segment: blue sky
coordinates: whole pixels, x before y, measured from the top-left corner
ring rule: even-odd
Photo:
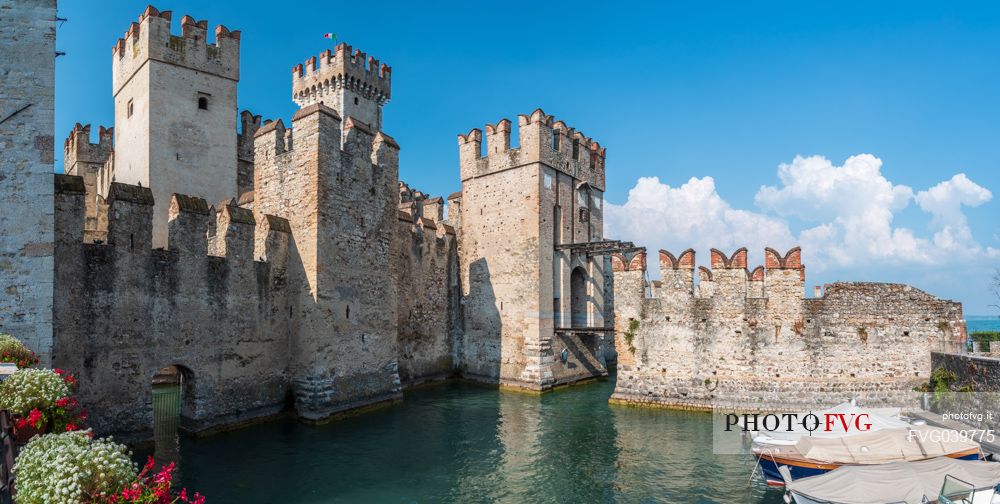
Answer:
[[[384,129],[401,143],[401,178],[425,192],[444,195],[459,189],[455,134],[540,107],[607,146],[607,234],[659,249],[698,248],[700,263],[708,262],[707,247],[751,247],[751,262],[761,262],[763,244],[784,248],[802,243],[811,285],[839,280],[901,281],[965,303],[967,314],[989,314],[988,274],[1000,264],[1000,141],[1000,37],[1000,7],[987,2],[839,2],[816,6],[805,2],[617,3],[557,2],[505,3],[351,2],[171,2],[154,5],[174,12],[175,30],[183,13],[243,32],[239,105],[267,118],[289,118],[296,107],[289,98],[291,67],[333,44],[321,37],[326,31],[393,66],[393,100],[386,106]],[[57,140],[77,122],[107,125],[112,123],[111,46],[145,6],[145,1],[60,1],[60,15],[68,19],[58,31],[57,90]]]

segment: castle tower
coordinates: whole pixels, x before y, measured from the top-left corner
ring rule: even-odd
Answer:
[[[289,271],[290,313],[292,337],[290,370],[297,412],[303,417],[317,419],[357,406],[401,397],[397,344],[397,289],[392,265],[399,214],[398,144],[381,130],[381,108],[388,96],[388,66],[372,75],[365,69],[363,53],[353,59],[342,44],[335,55],[327,51],[322,68],[305,73],[304,78],[326,83],[306,97],[296,81],[292,81],[299,104],[310,102],[295,113],[289,128],[280,120],[262,125],[253,136],[254,212],[274,214],[289,221],[293,244],[290,262],[299,266]],[[365,75],[385,85],[378,92],[359,80]],[[329,97],[349,98],[347,109],[335,109]],[[373,59],[368,67],[380,67]]]
[[[216,202],[237,196],[237,177],[236,88],[239,77],[240,33],[219,25],[215,30],[215,44],[207,44],[208,23],[185,15],[181,20],[181,36],[170,34],[171,12],[148,7],[113,48],[113,84],[115,108],[115,182],[150,187],[154,198],[153,247],[167,246],[167,217],[171,193],[182,193]]]
[[[538,109],[530,115],[519,115],[519,147],[511,148],[511,122],[505,119],[486,126],[486,156],[482,156],[482,130],[458,136],[462,190],[460,198],[449,197],[450,213],[460,211],[459,247],[466,332],[458,353],[462,373],[469,377],[513,387],[541,390],[607,373],[604,357],[604,258],[589,245],[603,242],[604,150],[600,145]]]
[[[89,243],[99,240],[105,242],[107,231],[107,206],[105,200],[106,194],[100,194],[101,184],[99,180],[103,169],[110,159],[113,150],[112,146],[113,128],[99,127],[98,143],[90,143],[91,126],[77,123],[64,143],[64,172],[68,175],[74,175],[82,177],[86,190],[85,207],[84,240]]]
[[[294,67],[292,71],[292,91],[293,99],[301,108],[316,103],[321,103],[337,111],[341,117],[353,117],[371,126],[374,131],[382,131],[382,106],[390,99],[391,79],[391,67],[378,61],[373,57],[366,58],[366,54],[357,49],[352,53],[352,46],[341,42],[333,51],[327,50]]]

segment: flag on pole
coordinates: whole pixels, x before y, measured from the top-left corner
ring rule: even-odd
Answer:
[[[327,39],[336,40],[337,36],[335,33],[325,33],[323,36],[323,38]]]

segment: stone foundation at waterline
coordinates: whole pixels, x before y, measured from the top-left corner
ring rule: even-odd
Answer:
[[[645,281],[645,252],[628,259],[620,256],[613,257],[616,342],[618,353],[618,379],[613,401],[696,409],[722,408],[779,409],[829,405],[856,397],[868,404],[911,403],[917,396],[912,390],[928,381],[931,371],[931,351],[959,352],[967,339],[961,306],[906,285],[850,282],[826,285],[820,296],[806,299],[804,289],[805,270],[797,247],[783,256],[771,249],[765,250],[765,265],[748,271],[745,248],[729,256],[713,249],[710,268],[698,268],[696,285],[695,253],[691,249],[676,257],[665,251],[660,252],[661,287],[654,289]]]

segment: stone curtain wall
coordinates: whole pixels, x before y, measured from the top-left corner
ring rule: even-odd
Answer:
[[[43,365],[49,363],[52,340],[53,278],[53,167],[55,26],[56,0],[27,0],[14,2],[4,2],[0,17],[0,103],[0,197],[4,204],[4,211],[0,213],[0,331],[16,335],[40,355]]]
[[[397,239],[399,243],[393,263],[399,292],[398,323],[399,376],[403,386],[449,377],[453,374],[454,362],[452,353],[453,343],[460,321],[460,290],[458,282],[457,243],[454,229],[445,223],[426,218],[414,218],[408,214],[401,214],[398,223]]]
[[[149,188],[112,183],[109,198],[108,244],[83,243],[85,185],[81,177],[56,175],[56,273],[54,365],[78,373],[80,401],[91,411],[90,424],[99,432],[146,437],[152,430],[151,382],[158,369],[178,365],[184,377],[182,425],[194,431],[275,413],[285,408],[288,385],[289,321],[286,272],[289,242],[288,223],[269,215],[257,222],[249,211],[234,207],[210,208],[203,199],[177,195],[171,200],[168,227],[169,249],[152,249],[153,198]],[[269,262],[254,261],[255,241]],[[214,236],[205,236],[211,222]],[[210,248],[222,255],[209,256]]]
[[[831,283],[821,298],[804,299],[804,270],[796,248],[783,257],[770,249],[765,253],[767,269],[746,270],[745,249],[729,256],[713,250],[712,269],[702,269],[698,286],[694,286],[694,254],[691,250],[678,258],[661,251],[662,286],[653,298],[647,297],[643,253],[629,260],[613,257],[618,380],[613,400],[695,408],[730,406],[750,409],[831,404],[856,396],[870,402],[884,402],[911,395],[913,388],[928,381],[931,370],[930,351],[956,351],[966,338],[960,303],[941,300],[912,287],[897,284]]]

